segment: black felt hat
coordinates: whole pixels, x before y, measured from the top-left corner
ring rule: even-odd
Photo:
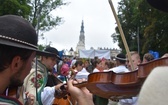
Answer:
[[[0,44],[21,48],[30,50],[38,52],[37,53],[37,55],[44,55],[49,53],[47,52],[39,51],[37,46],[38,36],[36,33],[36,32],[33,26],[27,21],[21,17],[20,16],[12,15],[3,15],[5,16],[0,16]]]
[[[48,47],[43,51],[48,52],[44,55],[47,56],[54,56],[57,57],[60,61],[61,59],[59,55],[59,53],[57,49],[53,47]],[[47,55],[47,53],[48,53],[48,54]]]
[[[155,8],[162,11],[167,12],[168,12],[168,0],[147,0],[148,3]]]
[[[120,60],[125,61],[127,60],[125,54],[119,53],[115,58],[116,60]]]

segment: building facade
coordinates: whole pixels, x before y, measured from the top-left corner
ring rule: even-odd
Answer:
[[[82,20],[80,33],[79,38],[79,40],[76,47],[76,52],[75,49],[74,51],[72,47],[71,49],[66,51],[66,55],[71,56],[78,56],[79,54],[79,50],[85,50],[86,49],[85,46],[85,36],[84,25],[84,21]],[[110,50],[110,54],[111,58],[114,58],[117,54],[121,52],[121,50],[119,49],[112,48],[114,49],[108,48],[103,48],[100,47],[96,49],[99,50]],[[94,49],[92,46],[91,49]]]

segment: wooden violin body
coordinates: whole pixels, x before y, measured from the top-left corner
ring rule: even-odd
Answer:
[[[89,77],[87,86],[86,86],[89,91],[94,94],[104,98],[117,99],[129,98],[133,96],[135,96],[139,93],[142,82],[137,78],[138,74],[138,71],[135,71],[127,73],[115,73],[112,71],[108,72],[99,72],[90,74]]]
[[[55,98],[53,104],[54,105],[70,105],[70,102],[68,101],[72,100],[69,98],[72,98],[68,95],[67,94],[66,98],[60,98],[62,99]]]
[[[160,66],[168,66],[168,57],[164,58],[161,58],[156,60],[150,61],[150,62],[138,65],[139,69],[137,70],[125,73],[115,73],[111,71],[109,72],[103,72],[91,73],[88,77],[88,82],[86,86],[89,91],[94,94],[104,98],[116,99],[120,99],[129,98],[137,95],[139,92],[146,78],[155,67]]]

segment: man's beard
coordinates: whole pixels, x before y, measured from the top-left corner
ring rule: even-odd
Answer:
[[[18,87],[23,85],[23,81],[19,80],[20,79],[14,78],[17,76],[13,77],[15,76],[11,77],[10,82],[10,86],[8,87]]]
[[[9,87],[16,87],[24,85],[23,84],[23,80],[20,80],[19,77],[21,76],[24,69],[25,64],[24,63],[20,69],[19,69],[17,73],[10,78],[10,83]]]

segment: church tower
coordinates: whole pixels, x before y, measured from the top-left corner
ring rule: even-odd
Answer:
[[[79,41],[76,48],[76,50],[77,54],[79,50],[84,49],[85,49],[85,41],[84,28],[84,23],[82,19],[80,34],[79,39]]]

